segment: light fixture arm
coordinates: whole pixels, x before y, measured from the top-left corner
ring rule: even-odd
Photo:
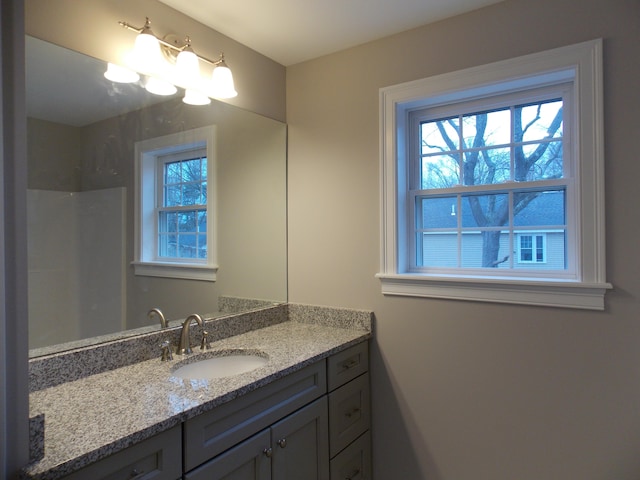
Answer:
[[[163,39],[158,37],[150,28],[151,23],[149,18],[147,16],[143,27],[136,27],[124,21],[119,21],[118,24],[124,28],[130,30],[139,34],[144,32],[146,34],[154,36],[162,46],[174,52],[179,53],[188,47],[192,49],[190,37],[186,37],[184,45],[180,46],[170,43]],[[199,54],[193,52],[200,60],[213,66],[226,66],[224,58],[224,53],[221,53],[219,58],[216,60],[212,60]]]

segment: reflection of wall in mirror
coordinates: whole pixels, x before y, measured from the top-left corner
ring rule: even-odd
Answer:
[[[85,192],[71,192],[29,189],[27,193],[28,225],[29,338],[29,348],[38,348],[100,335],[121,331],[124,325],[125,299],[123,288],[123,278],[125,270],[125,254],[124,209],[125,193],[123,187]]]

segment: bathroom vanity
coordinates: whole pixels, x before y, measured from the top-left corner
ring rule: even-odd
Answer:
[[[45,456],[24,469],[25,478],[46,479],[152,479],[160,480],[259,479],[352,480],[370,478],[370,410],[368,345],[371,334],[371,312],[286,305],[286,319],[276,322],[255,321],[256,328],[237,335],[232,329],[212,340],[210,349],[187,357],[175,356],[173,361],[163,362],[157,357],[32,392],[31,411],[45,414]],[[243,352],[258,353],[268,359],[265,364],[242,374],[210,379],[176,377],[174,372],[186,363],[216,356]],[[204,323],[208,330],[217,325]]]

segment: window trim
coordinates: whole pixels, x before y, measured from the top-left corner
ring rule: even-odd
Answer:
[[[134,258],[133,265],[135,275],[209,281],[215,281],[217,276],[217,247],[215,222],[217,218],[215,182],[216,160],[215,154],[216,136],[216,127],[212,125],[187,131],[135,142],[135,175]],[[158,186],[158,159],[168,154],[192,150],[205,147],[207,156],[207,183],[209,191],[207,197],[207,258],[205,262],[199,260],[191,262],[184,259],[168,260],[159,261],[156,256],[157,236],[156,202]]]
[[[515,234],[516,240],[517,264],[529,265],[546,264],[547,262],[547,231],[519,231]],[[525,237],[530,237],[532,244],[530,248],[532,257],[532,260],[522,260],[522,254],[523,250],[522,243],[522,239]],[[542,244],[541,251],[542,249],[542,260],[537,260],[537,237],[540,237]]]
[[[428,297],[600,310],[604,310],[604,294],[613,286],[606,282],[605,259],[603,108],[602,89],[602,40],[598,39],[578,44],[423,79],[380,89],[381,241],[381,266],[377,277],[381,280],[382,294],[389,295]],[[567,81],[574,82],[572,121],[574,128],[573,150],[581,169],[575,176],[580,202],[580,218],[576,220],[579,234],[578,251],[580,277],[576,279],[513,278],[476,275],[445,275],[408,273],[402,266],[407,265],[405,252],[398,248],[407,230],[405,216],[397,213],[408,209],[406,195],[399,193],[408,191],[406,163],[397,160],[406,156],[408,127],[407,110],[498,93],[521,90]]]

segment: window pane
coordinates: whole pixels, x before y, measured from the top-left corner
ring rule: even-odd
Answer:
[[[159,257],[177,257],[177,236],[173,234],[165,235],[161,234],[159,237]]]
[[[424,154],[446,152],[459,149],[459,119],[455,117],[449,119],[445,119],[429,122],[425,122],[421,124],[421,153]]]
[[[563,169],[563,150],[561,141],[554,141],[550,142],[523,145],[515,148],[516,176],[516,181],[532,181],[557,178],[561,178],[564,176]],[[527,171],[522,171],[519,169],[526,169],[527,165],[531,165]],[[530,161],[535,158],[535,163]]]
[[[492,231],[481,231],[465,232],[462,236],[462,247],[461,255],[463,268],[510,268],[509,243],[509,234],[505,232],[490,230]]]
[[[565,211],[565,190],[551,191],[516,192],[513,194],[514,204],[514,226],[518,227],[527,226],[562,226],[566,224]]]
[[[201,178],[201,163],[199,158],[188,160],[183,162],[183,181],[188,182],[197,181],[199,182]]]
[[[201,160],[202,164],[201,165],[201,180],[202,180],[206,181],[207,177],[207,158],[205,157],[204,156]]]
[[[196,211],[185,211],[178,213],[179,217],[179,232],[196,232]]]
[[[464,157],[465,163],[463,172],[465,185],[482,185],[502,183],[510,180],[510,148],[498,148],[496,149],[476,150],[465,152]]]
[[[182,180],[181,166],[181,162],[177,162],[165,163],[165,175],[164,184],[171,184],[180,183]]]
[[[459,184],[459,154],[453,154],[451,155],[445,155],[431,156],[422,158],[421,167],[421,189],[427,189],[448,188]]]
[[[566,238],[567,240],[566,230],[562,229],[545,231],[540,233],[531,233],[530,231],[523,233],[515,232],[515,236],[516,242],[514,246],[518,253],[514,267],[520,269],[553,270],[563,270],[567,268],[566,259]],[[523,243],[525,238],[528,239]]]
[[[179,256],[182,258],[196,258],[196,236],[192,234],[178,234],[179,252]]]
[[[201,185],[198,181],[198,183],[187,183],[183,185],[183,205],[197,205],[202,204]]]
[[[208,258],[207,257],[207,242],[206,235],[204,234],[199,234],[197,238],[198,238],[198,243],[197,258],[204,259]]]
[[[540,140],[546,138],[563,136],[562,108],[563,104],[562,100],[555,100],[553,101],[530,105],[523,105],[514,107],[515,123],[516,126],[514,136],[516,142]]]
[[[168,207],[174,206],[178,206],[182,204],[182,190],[181,185],[177,185],[165,186],[165,192],[163,206]]]
[[[462,200],[462,226],[466,228],[497,226],[503,226],[508,222],[509,216],[508,194],[489,194],[487,195],[474,195],[464,196]]]
[[[205,211],[199,211],[198,214],[198,232],[205,232],[206,234],[207,228],[207,212]]]
[[[436,197],[434,198],[422,198],[418,199],[418,211],[421,212],[422,226],[420,227],[426,229],[439,228],[457,228],[457,201],[456,197]]]
[[[457,236],[455,231],[444,233],[420,233],[418,236],[418,242],[423,241],[419,246],[418,251],[422,250],[422,258],[417,258],[417,265],[424,267],[458,267],[457,254]]]
[[[480,148],[490,146],[510,144],[511,138],[511,115],[509,109],[490,112],[482,112],[463,116],[463,135],[465,148]]]
[[[160,211],[159,214],[159,231],[162,233],[177,232],[177,227],[178,217],[176,213],[172,212]]]

